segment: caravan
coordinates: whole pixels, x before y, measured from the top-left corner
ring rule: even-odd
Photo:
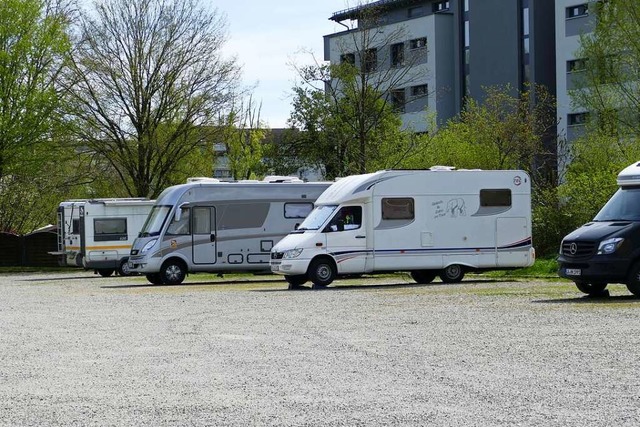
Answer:
[[[312,183],[289,177],[268,177],[261,181],[222,182],[215,179],[193,179],[187,183],[166,188],[159,197],[131,250],[129,264],[131,271],[144,274],[152,284],[180,284],[188,273],[207,272],[225,273],[242,272],[269,272],[269,258],[272,247],[289,232],[299,225],[313,208],[315,200],[332,183],[322,182]]]
[[[127,260],[132,244],[155,201],[142,198],[115,198],[111,199],[88,199],[63,201],[58,208],[58,251],[52,254],[62,256],[62,265],[77,266],[95,270],[99,274],[105,277],[112,275],[114,271],[121,275],[129,275]]]
[[[310,280],[316,288],[328,285],[338,276],[383,272],[408,271],[417,283],[430,283],[437,275],[445,282],[460,282],[467,271],[477,271],[532,266],[535,257],[531,235],[531,182],[526,172],[518,170],[455,170],[449,167],[435,167],[429,170],[392,170],[348,177],[338,180],[318,198],[315,209],[298,228],[277,244],[271,251],[271,270],[284,276],[292,289]]]

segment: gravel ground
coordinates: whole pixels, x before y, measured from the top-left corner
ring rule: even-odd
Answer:
[[[84,272],[0,275],[0,426],[210,425],[215,426],[279,425],[367,426],[414,425],[455,426],[636,426],[640,415],[640,324],[639,320],[640,300],[633,299],[623,286],[612,286],[610,298],[585,298],[566,282],[524,281],[512,282],[473,278],[456,285],[416,285],[403,276],[342,281],[323,291],[286,291],[284,282],[273,276],[209,279],[205,276],[192,276],[181,286],[151,286],[142,278],[103,278]]]

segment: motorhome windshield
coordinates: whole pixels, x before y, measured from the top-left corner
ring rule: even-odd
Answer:
[[[171,210],[171,206],[161,206],[156,205],[152,209],[141,231],[140,236],[143,237],[154,236],[159,235],[161,231],[166,219],[168,215]]]
[[[321,227],[337,208],[337,205],[324,205],[322,206],[317,206],[307,217],[302,223],[298,229],[299,231],[310,230],[317,230]]]
[[[622,188],[617,191],[594,218],[594,221],[640,221],[640,187],[635,187],[633,188]]]

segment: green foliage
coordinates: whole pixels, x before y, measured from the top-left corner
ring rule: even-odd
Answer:
[[[592,124],[609,134],[636,135],[640,134],[640,124],[637,113],[640,108],[640,87],[637,83],[640,79],[640,44],[636,41],[640,39],[640,3],[636,0],[608,0],[608,1],[589,3],[589,13],[595,15],[595,28],[593,32],[581,36],[581,46],[575,57],[586,58],[584,70],[579,74],[578,89],[571,92],[574,103],[590,112]]]
[[[63,58],[70,49],[70,41],[67,33],[69,17],[60,2],[51,2],[40,0],[4,0],[0,5],[0,229],[18,232],[28,232],[54,220],[60,188],[64,188],[66,178],[59,173],[66,167],[59,156],[69,156],[70,152],[64,150],[61,135],[63,131],[62,113],[63,99],[57,78],[64,64]]]

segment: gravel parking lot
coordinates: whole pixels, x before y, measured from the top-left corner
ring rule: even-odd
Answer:
[[[586,298],[567,282],[533,281],[509,282],[472,277],[457,285],[416,285],[404,276],[338,281],[330,289],[287,291],[284,281],[272,276],[210,278],[195,275],[179,286],[151,286],[142,278],[102,278],[86,272],[65,273],[0,275],[0,424],[4,426],[45,425],[212,425],[324,425],[550,426],[636,426],[640,415],[640,325],[638,313],[640,305],[622,286],[612,286],[609,298]]]

